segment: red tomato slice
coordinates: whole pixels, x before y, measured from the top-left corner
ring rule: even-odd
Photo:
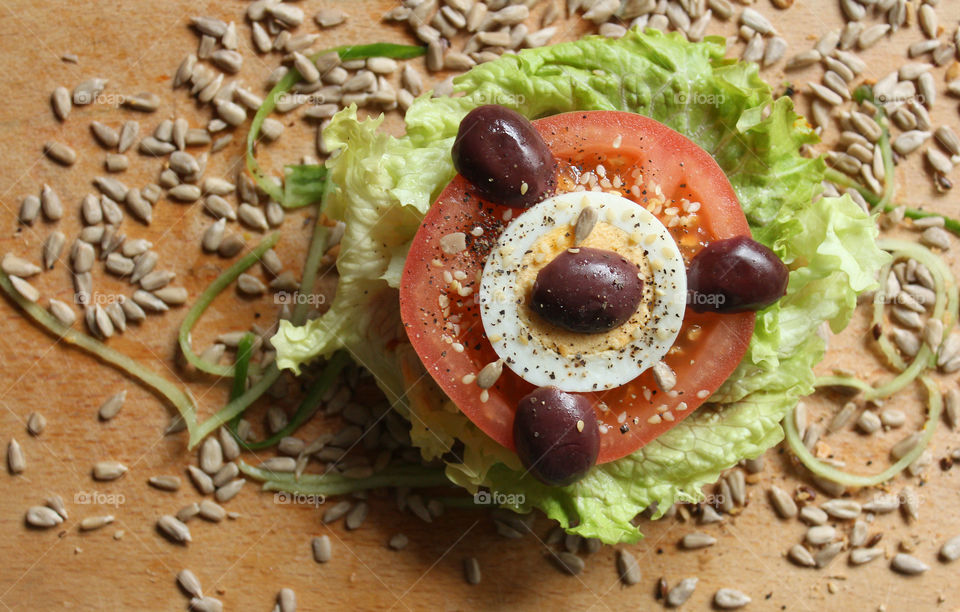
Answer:
[[[500,444],[513,449],[513,424],[516,405],[534,387],[505,367],[502,375],[487,397],[470,377],[498,358],[484,332],[474,295],[485,260],[509,218],[518,211],[483,200],[469,183],[458,174],[428,211],[407,256],[400,293],[401,315],[410,341],[430,375],[473,423]],[[687,262],[706,244],[715,240],[751,233],[730,182],[710,155],[690,140],[662,124],[640,115],[622,112],[596,111],[561,114],[533,121],[559,162],[558,191],[573,190],[581,176],[602,162],[608,177],[623,176],[625,185],[616,191],[641,205],[649,205],[658,184],[667,203],[654,212],[667,225],[669,208],[681,205],[681,199],[702,204],[690,224],[669,228]],[[677,375],[677,386],[669,393],[662,393],[649,371],[619,388],[587,394],[595,401],[603,435],[598,462],[605,463],[629,454],[676,425],[696,408],[729,377],[744,355],[753,332],[755,314],[698,314],[688,308],[677,342],[664,359]],[[440,239],[456,231],[466,234],[467,249],[454,254],[444,253]],[[646,190],[629,191],[639,168]]]

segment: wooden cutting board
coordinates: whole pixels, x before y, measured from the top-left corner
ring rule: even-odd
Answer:
[[[181,568],[193,569],[206,590],[234,610],[270,610],[280,587],[295,589],[302,609],[655,609],[654,590],[660,576],[672,584],[693,575],[701,580],[686,609],[706,609],[718,587],[735,587],[752,596],[756,610],[887,609],[960,610],[956,570],[935,560],[941,541],[960,532],[958,470],[942,472],[935,462],[915,484],[920,496],[920,523],[907,524],[899,513],[879,517],[871,527],[891,554],[905,540],[932,570],[911,579],[891,573],[887,559],[853,569],[842,555],[823,571],[795,568],[783,555],[805,532],[801,522],[777,520],[764,493],[772,483],[790,491],[806,480],[780,447],[770,450],[760,482],[749,487],[749,503],[740,514],[703,528],[674,519],[642,524],[646,539],[628,548],[638,557],[644,575],[640,584],[625,589],[616,577],[613,546],[586,557],[586,572],[573,578],[553,569],[542,540],[549,526],[542,517],[536,521],[536,537],[502,540],[485,512],[452,509],[430,525],[396,510],[392,498],[371,495],[371,515],[358,531],[320,524],[321,507],[279,504],[251,483],[226,507],[241,516],[218,524],[192,520],[193,543],[175,546],[155,533],[155,519],[200,498],[188,483],[172,494],[147,487],[150,475],[180,475],[195,458],[186,450],[184,435],[162,436],[170,412],[156,397],[117,372],[57,341],[27,322],[8,300],[0,300],[0,342],[5,360],[0,373],[0,442],[19,439],[28,461],[23,476],[0,475],[0,606],[12,610],[89,609],[179,610],[187,606],[173,579]],[[6,99],[0,110],[0,153],[5,171],[0,176],[0,249],[38,261],[43,239],[57,228],[72,238],[79,229],[77,204],[103,170],[104,151],[90,137],[89,122],[96,119],[118,127],[124,119],[137,118],[147,133],[163,118],[184,117],[201,127],[210,117],[181,91],[171,92],[171,77],[183,56],[196,48],[197,37],[185,26],[190,15],[210,15],[239,22],[241,45],[249,46],[249,31],[241,15],[246,3],[120,0],[107,3],[7,0],[0,26],[0,68]],[[177,280],[194,296],[228,265],[224,259],[202,255],[197,242],[209,220],[197,206],[161,202],[151,227],[125,220],[126,234],[151,240],[163,257],[161,266],[178,272]],[[175,332],[185,312],[178,309],[134,327],[110,344],[170,377],[184,380],[208,414],[225,401],[227,382],[186,374],[174,361]],[[837,2],[807,0],[780,12],[763,0],[756,7],[771,18],[790,43],[788,55],[808,48],[817,36],[841,23]],[[377,17],[397,3],[371,0],[364,2],[297,2],[310,15],[324,5],[337,5],[352,14],[346,25],[322,34],[330,45],[408,39],[400,28],[382,24]],[[219,332],[245,328],[255,321],[271,322],[277,310],[271,298],[246,300],[224,295],[194,333],[195,347],[206,347]],[[855,365],[872,381],[887,375],[865,345],[867,322],[861,316],[837,339],[820,370]],[[92,76],[110,79],[103,103],[76,109],[63,125],[53,119],[48,98],[56,85],[72,86]],[[956,214],[955,195],[937,196],[915,158],[898,171],[903,202]],[[18,226],[15,219],[21,197],[38,193],[45,182],[57,190],[69,212],[57,226],[40,220],[31,227]],[[313,152],[314,128],[292,117],[281,117],[287,128],[282,139],[262,152],[266,165],[273,168]],[[833,448],[855,468],[871,458],[882,465],[887,447],[904,434],[893,431],[871,442],[852,433],[837,436]],[[905,46],[921,36],[911,27],[865,53],[873,80],[902,63]],[[59,528],[39,532],[24,527],[24,511],[54,493],[64,497],[71,518]],[[291,214],[278,252],[288,268],[299,269],[310,233],[306,214]],[[117,94],[153,91],[163,98],[161,110],[149,116],[114,108]],[[206,175],[231,177],[239,162],[245,129],[238,129],[232,144],[211,158]],[[72,301],[69,273],[59,264],[34,282],[44,297]],[[247,53],[241,77],[257,92],[279,59]],[[132,153],[131,169],[119,177],[130,186],[155,181],[162,163]],[[43,142],[54,139],[70,143],[81,156],[69,171],[40,156]],[[89,474],[93,462],[107,459],[119,460],[131,468],[122,480],[96,483]],[[921,422],[924,412],[921,392],[908,389],[889,403],[907,412],[909,429]],[[109,423],[99,423],[95,413],[103,399],[126,388],[125,409]],[[716,546],[695,552],[677,549],[681,535],[699,529],[718,537]],[[328,533],[335,558],[324,566],[311,560],[310,539]],[[960,444],[957,434],[942,426],[931,447],[937,460]],[[113,513],[117,522],[97,532],[78,533],[78,523],[83,517]],[[471,587],[463,579],[463,559],[477,556],[483,571],[483,584]],[[43,412],[50,424],[38,439],[25,433],[25,418],[31,411]],[[955,101],[939,102],[934,118],[960,129]],[[779,66],[765,73],[771,83],[820,77],[813,69],[784,76]],[[940,21],[952,32],[960,13],[956,4],[940,3]],[[105,293],[130,289],[100,271],[94,283]],[[386,541],[399,531],[411,538],[403,552],[388,551]],[[835,404],[818,397],[810,403],[822,420]],[[304,437],[339,425],[319,418],[305,430]],[[79,65],[60,61],[64,53],[78,54]],[[734,26],[720,23],[712,30],[730,35]],[[577,23],[562,35],[567,39],[584,29]],[[873,493],[861,492],[853,497],[862,501]],[[942,92],[942,69],[935,71]]]

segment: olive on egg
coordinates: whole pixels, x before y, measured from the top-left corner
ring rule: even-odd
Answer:
[[[638,267],[616,252],[600,249],[583,247],[569,249],[559,254],[547,265],[539,271],[532,292],[530,306],[535,312],[553,325],[578,333],[598,333],[608,331],[625,323],[635,312],[643,297],[643,280],[638,276]]]

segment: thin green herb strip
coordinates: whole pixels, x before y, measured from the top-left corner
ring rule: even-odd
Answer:
[[[945,337],[950,333],[957,321],[960,308],[960,295],[954,278],[948,267],[927,248],[914,243],[897,240],[883,240],[878,242],[879,247],[892,253],[895,259],[912,258],[926,266],[934,277],[937,300],[930,318],[944,320],[944,314],[948,315],[945,321]],[[898,355],[885,337],[881,336],[877,341],[892,367],[901,371],[896,377],[879,387],[875,387],[854,377],[846,376],[819,377],[815,383],[817,387],[834,386],[843,386],[857,389],[863,393],[862,400],[883,399],[904,388],[934,364],[935,353],[933,349],[924,344],[909,365]],[[883,299],[874,302],[874,308],[872,325],[877,325],[882,319]],[[881,273],[881,278],[885,278],[884,273],[890,270],[888,265]]]
[[[315,474],[303,474],[298,479],[292,474],[280,474],[252,466],[239,459],[236,463],[243,474],[263,482],[263,491],[282,491],[306,495],[319,495],[328,496],[341,495],[363,490],[391,487],[407,487],[424,488],[442,486],[453,486],[444,474],[442,469],[417,466],[388,467],[370,477],[359,479],[351,479],[334,472],[328,472],[321,475]]]
[[[135,378],[164,397],[168,402],[178,410],[191,434],[198,429],[196,404],[190,394],[135,360],[107,346],[95,338],[67,327],[38,305],[26,299],[17,292],[12,285],[7,274],[0,270],[0,288],[32,319],[42,327],[66,342],[76,346],[95,356],[104,362]]]
[[[238,439],[238,443],[249,450],[259,450],[271,447],[280,442],[282,438],[292,435],[320,409],[321,398],[331,386],[345,366],[349,364],[350,358],[347,353],[340,351],[333,355],[318,378],[313,382],[306,395],[298,406],[293,417],[284,428],[262,441],[249,442]]]
[[[221,365],[209,363],[194,352],[191,345],[191,331],[202,315],[219,294],[235,281],[240,275],[258,262],[265,252],[274,246],[280,238],[280,232],[275,232],[264,239],[248,254],[236,262],[216,279],[204,290],[190,309],[180,327],[178,338],[181,350],[188,362],[199,370],[211,374],[224,377],[235,377],[234,366]],[[254,373],[259,373],[256,367]]]
[[[242,396],[245,392],[250,362],[252,355],[255,338],[253,334],[249,332],[243,336],[238,344],[237,351],[237,356],[234,368],[235,372],[231,390],[230,399],[234,400]]]
[[[208,435],[237,416],[242,414],[246,409],[273,385],[280,376],[280,371],[272,363],[264,373],[262,378],[249,388],[239,397],[232,400],[213,415],[198,425],[195,433],[191,432],[189,448],[193,448]]]
[[[284,192],[270,177],[265,175],[256,159],[254,151],[263,122],[275,109],[278,97],[289,91],[303,77],[295,70],[290,70],[271,90],[254,117],[247,137],[246,150],[246,163],[248,171],[262,190],[274,200],[286,207]],[[377,43],[366,45],[343,46],[321,51],[310,57],[312,62],[326,53],[337,52],[343,61],[354,59],[365,59],[373,57],[388,57],[398,59],[409,59],[423,55],[426,51],[426,47],[385,43]]]
[[[878,485],[891,479],[896,476],[920,456],[929,444],[936,429],[942,408],[942,397],[934,382],[928,376],[921,376],[920,381],[926,386],[928,394],[928,417],[923,426],[921,438],[913,449],[884,471],[872,476],[856,475],[838,469],[820,461],[804,446],[796,427],[792,409],[783,421],[787,441],[792,451],[804,465],[815,475],[848,487],[866,487]]]

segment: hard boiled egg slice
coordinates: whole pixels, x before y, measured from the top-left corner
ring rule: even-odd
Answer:
[[[588,392],[614,388],[631,381],[663,358],[679,333],[686,305],[686,270],[679,250],[666,227],[645,208],[617,194],[585,191],[555,195],[525,210],[506,227],[484,264],[478,296],[484,330],[495,351],[514,373],[535,386],[555,386],[567,392]],[[613,250],[635,264],[644,283],[643,298],[630,320],[613,330],[592,334],[569,332],[546,322],[529,308],[529,296],[538,272],[558,254],[577,246]],[[582,243],[574,245],[574,226],[582,210],[589,205],[598,212],[598,223]]]

